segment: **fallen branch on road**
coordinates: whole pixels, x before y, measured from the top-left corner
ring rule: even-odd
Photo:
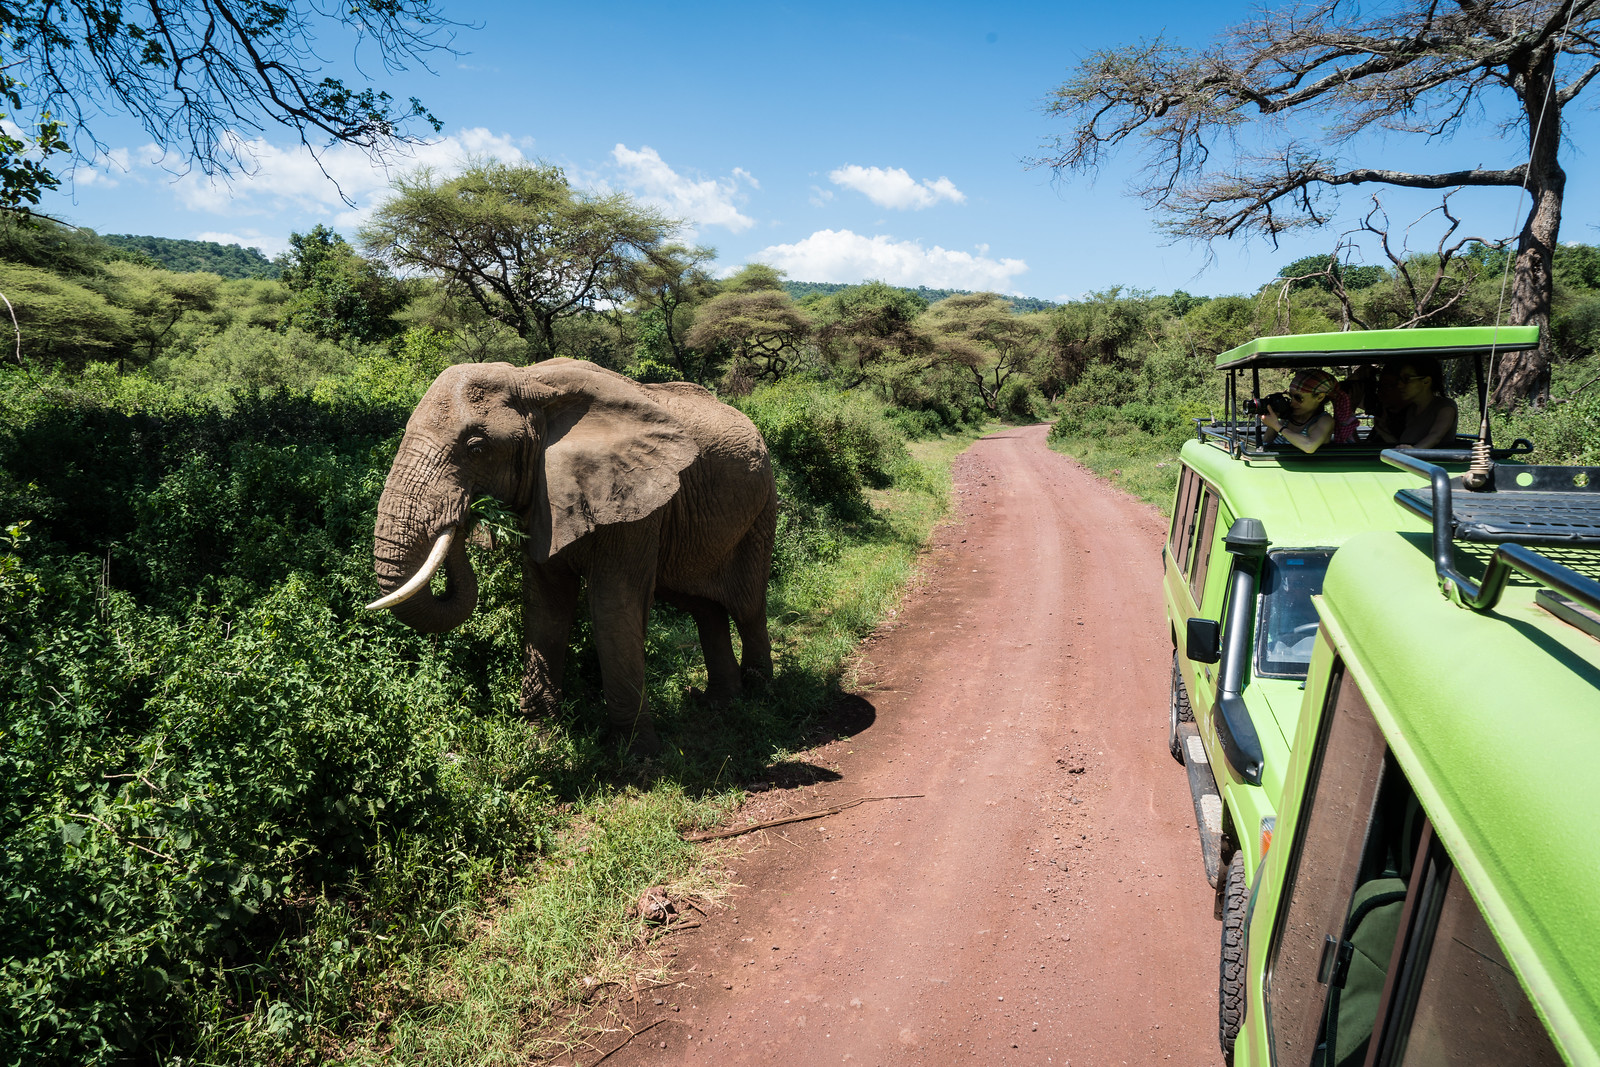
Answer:
[[[757,830],[834,815],[865,802],[895,799],[923,798],[926,794],[911,794],[868,797],[860,797],[848,802],[812,812],[793,815],[764,821],[737,828],[680,835],[684,841],[697,842],[728,838]]]

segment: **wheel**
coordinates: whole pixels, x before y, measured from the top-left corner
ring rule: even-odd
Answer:
[[[1174,648],[1169,705],[1169,750],[1174,759],[1182,765],[1185,761],[1179,730],[1180,723],[1194,722],[1193,713],[1183,684],[1179,666],[1179,652]]]
[[[1246,919],[1248,896],[1242,852],[1237,850],[1230,859],[1223,886],[1223,904],[1219,977],[1219,1038],[1225,1062],[1232,1064],[1235,1043],[1245,1013]]]

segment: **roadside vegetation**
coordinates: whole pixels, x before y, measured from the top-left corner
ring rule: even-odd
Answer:
[[[1194,419],[1223,416],[1223,376],[1213,370],[1216,355],[1257,336],[1415,325],[1494,325],[1506,252],[1474,243],[1441,264],[1438,255],[1396,256],[1389,267],[1341,264],[1338,255],[1309,257],[1290,264],[1255,294],[1209,299],[1113,289],[1056,310],[1056,345],[1081,353],[1078,371],[1056,399],[1050,444],[1140,497],[1170,511],[1176,486],[1178,449],[1195,432]],[[1572,243],[1556,249],[1554,314],[1549,329],[1552,356],[1550,398],[1545,406],[1491,411],[1493,439],[1504,444],[1520,436],[1534,442],[1533,462],[1600,464],[1600,247]],[[1451,385],[1460,402],[1462,432],[1477,434],[1477,413],[1470,368],[1462,367],[1465,378]],[[1285,382],[1263,381],[1262,390],[1282,388]]]

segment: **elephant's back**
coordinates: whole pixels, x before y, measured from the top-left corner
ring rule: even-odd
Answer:
[[[753,471],[765,471],[770,478],[770,463],[767,446],[758,429],[743,412],[719,400],[704,387],[688,382],[652,383],[646,386],[655,401],[668,409],[699,447],[703,457],[711,459],[714,465],[732,464]]]
[[[700,454],[680,475],[680,489],[669,505],[664,524],[658,578],[664,585],[700,595],[712,594],[705,582],[715,583],[728,577],[728,570],[748,571],[750,554],[770,554],[776,511],[776,493],[768,449],[759,431],[742,412],[716,399],[709,391],[689,383],[667,383],[649,386],[655,400],[671,411],[700,449]]]

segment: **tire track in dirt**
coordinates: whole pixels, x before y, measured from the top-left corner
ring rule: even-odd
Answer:
[[[837,781],[757,798],[767,814],[812,810],[866,795],[921,793],[923,798],[864,804],[837,815],[753,835],[736,871],[742,888],[701,927],[670,938],[680,984],[615,1009],[633,1030],[666,1019],[617,1051],[607,1064],[818,1064],[823,1063],[1216,1064],[1217,926],[1200,862],[1185,778],[1165,750],[1169,646],[1158,594],[1164,522],[1154,510],[1105,485],[1045,445],[1046,426],[990,434],[955,461],[957,515],[937,533],[922,576],[897,615],[864,646],[871,726],[807,755],[840,775]]]

